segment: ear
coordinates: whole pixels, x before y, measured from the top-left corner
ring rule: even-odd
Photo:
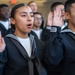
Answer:
[[[65,11],[65,15],[66,19],[70,19],[70,13],[66,12]]]
[[[14,18],[10,18],[11,23],[14,25],[16,24],[14,23],[16,23]]]

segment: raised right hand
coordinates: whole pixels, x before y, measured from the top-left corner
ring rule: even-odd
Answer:
[[[0,52],[3,52],[5,48],[6,44],[5,45],[4,39],[1,35],[1,30],[0,33]]]
[[[64,23],[61,17],[61,10],[58,6],[54,11],[53,24],[53,26],[57,26],[62,27]]]

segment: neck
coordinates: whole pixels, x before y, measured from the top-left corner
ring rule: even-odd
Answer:
[[[34,31],[35,30],[39,30],[41,28],[33,26]]]
[[[74,33],[75,31],[75,25],[74,25],[70,23],[69,22],[68,28],[72,30]]]
[[[16,32],[15,30],[14,34],[19,37],[22,38],[28,38],[28,33],[24,33]]]

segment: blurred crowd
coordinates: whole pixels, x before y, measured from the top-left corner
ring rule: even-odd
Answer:
[[[15,5],[10,11],[10,7],[6,4],[0,4],[0,75],[75,75],[75,47],[74,49],[75,41],[75,0],[67,0],[65,3],[65,4],[61,2],[55,2],[51,5],[50,9],[51,9],[47,17],[46,23],[45,24],[44,18],[41,12],[37,11],[38,9],[37,3],[34,1],[30,1],[28,4],[22,3]]]

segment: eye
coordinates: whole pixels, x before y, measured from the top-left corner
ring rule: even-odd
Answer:
[[[34,17],[32,14],[31,17]]]
[[[34,17],[32,14],[31,17]]]
[[[20,15],[23,17],[26,17],[25,13],[24,15]]]

